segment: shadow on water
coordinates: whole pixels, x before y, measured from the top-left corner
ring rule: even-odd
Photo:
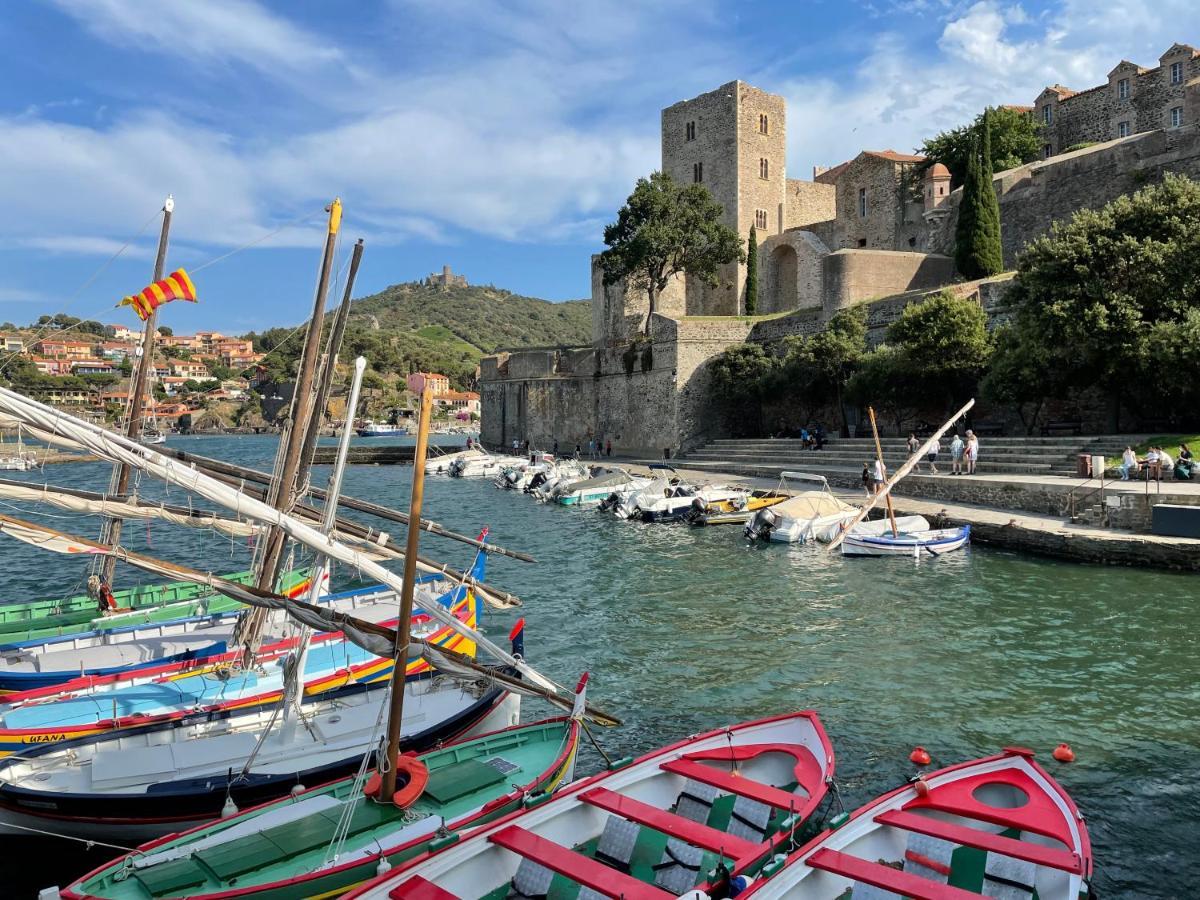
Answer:
[[[598,736],[610,756],[634,754],[720,724],[797,708],[819,709],[837,751],[839,779],[846,802],[856,806],[911,775],[907,754],[915,743],[929,747],[937,763],[949,763],[1015,744],[1032,747],[1070,791],[1089,820],[1101,896],[1174,897],[1190,895],[1200,876],[1195,846],[1200,807],[1197,702],[1200,698],[1195,577],[1166,573],[1075,565],[978,548],[936,560],[844,559],[813,546],[748,546],[734,527],[700,529],[619,522],[594,511],[545,506],[480,481],[429,480],[426,515],[462,533],[488,525],[494,542],[534,553],[537,566],[502,558],[490,560],[489,578],[521,595],[526,605],[517,612],[489,613],[488,631],[502,638],[519,614],[527,618],[527,650],[533,662],[565,683],[590,669],[594,699],[620,714],[626,725]],[[13,896],[32,896],[35,888],[67,880],[111,855],[58,841],[5,839],[0,859]],[[246,542],[140,524],[127,530],[129,546],[202,567],[233,571],[249,562]],[[5,543],[9,598],[59,595],[81,585],[87,565]],[[347,474],[346,492],[405,509],[411,468],[354,466]],[[174,438],[173,445],[263,468],[269,465],[274,438]],[[48,472],[52,482],[97,488],[107,481],[107,466],[78,464]],[[468,547],[423,535],[423,552],[463,567],[471,560]],[[1073,744],[1080,761],[1066,768],[1049,761],[1049,751],[1062,740]],[[44,519],[64,529],[94,535],[98,519]],[[146,496],[166,495],[157,485],[145,484]],[[348,585],[355,573],[341,571],[336,582]]]

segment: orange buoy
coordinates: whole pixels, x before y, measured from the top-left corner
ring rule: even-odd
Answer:
[[[912,786],[917,796],[923,798],[928,795],[930,788],[924,778],[919,776],[912,782]]]
[[[1055,760],[1064,763],[1069,763],[1075,761],[1075,754],[1070,745],[1064,742],[1059,744],[1053,751],[1052,755]]]
[[[913,749],[909,756],[911,762],[918,766],[928,766],[931,762],[931,756],[925,748],[918,746]]]
[[[411,756],[402,756],[397,759],[397,774],[407,774],[408,780],[404,787],[398,790],[393,794],[392,801],[397,808],[404,809],[410,806],[421,796],[429,781],[429,771],[426,765],[418,758]]]
[[[382,775],[376,770],[368,779],[363,788],[364,795],[371,798],[377,798],[382,787]]]

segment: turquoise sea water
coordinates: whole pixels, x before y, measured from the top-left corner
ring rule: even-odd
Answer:
[[[535,554],[536,566],[498,557],[490,561],[489,579],[524,598],[520,612],[489,614],[488,629],[499,640],[523,614],[530,660],[566,684],[590,670],[592,699],[624,718],[625,726],[598,734],[609,755],[631,755],[720,724],[801,708],[818,709],[837,751],[838,780],[847,804],[854,807],[909,777],[911,746],[923,744],[943,765],[1013,744],[1030,746],[1073,795],[1089,822],[1102,897],[1191,897],[1200,878],[1200,681],[1196,576],[1069,564],[978,548],[936,560],[844,560],[813,546],[746,546],[738,529],[630,524],[587,510],[544,506],[484,481],[428,480],[425,515],[457,531],[473,533],[486,524],[494,542]],[[55,841],[8,839],[0,847],[0,869],[15,897],[83,872],[112,854]],[[126,527],[126,546],[204,568],[236,570],[249,560],[247,544],[206,533],[135,524]],[[86,562],[44,554],[1,537],[8,599],[51,596],[77,590],[86,576]],[[351,467],[346,492],[406,510],[411,467]],[[272,437],[172,438],[171,446],[267,468],[276,443]],[[49,467],[45,477],[54,483],[101,488],[107,481],[107,465]],[[0,511],[93,536],[99,520],[40,516],[29,507],[0,503]],[[422,552],[465,569],[470,548],[423,534]],[[1079,761],[1063,767],[1049,758],[1059,741],[1071,742]],[[146,484],[145,495],[163,496],[159,486]]]

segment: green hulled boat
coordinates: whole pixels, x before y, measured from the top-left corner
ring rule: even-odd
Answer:
[[[528,725],[515,726],[414,757],[401,757],[414,791],[425,781],[421,794],[405,809],[369,798],[356,778],[344,779],[151,843],[88,874],[60,893],[67,900],[156,900],[160,898],[245,898],[249,900],[298,900],[302,898],[332,898],[436,846],[455,841],[455,833],[493,820],[541,797],[571,777],[578,739],[578,722],[566,717]]]
[[[174,582],[160,585],[145,585],[112,592],[117,610],[107,614],[100,613],[96,599],[86,594],[72,597],[0,604],[0,645],[87,631],[105,630],[238,609],[242,604],[205,586],[189,582]],[[295,597],[308,589],[311,573],[308,568],[287,572],[280,579],[280,592]],[[242,584],[252,584],[253,572],[243,571],[221,577]]]

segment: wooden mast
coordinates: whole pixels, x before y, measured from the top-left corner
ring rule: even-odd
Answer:
[[[405,677],[410,637],[410,630],[424,484],[424,472],[426,459],[432,396],[427,380],[422,376],[415,376],[420,382],[421,396],[418,431],[415,448],[413,477],[404,565],[401,604],[393,656],[390,711],[387,736],[387,766],[382,778],[380,798],[389,803],[396,791],[396,769],[400,741],[405,689]]]
[[[337,238],[341,223],[342,207],[339,199],[335,198],[328,208],[330,214],[321,271],[293,395],[289,431],[278,482],[275,486],[274,508],[280,511],[287,511],[294,503],[305,435],[313,407],[312,392],[324,315],[324,311],[334,259]],[[272,588],[278,573],[284,541],[283,531],[273,527],[267,538],[266,549],[260,564],[256,586],[268,590]]]
[[[868,406],[868,413],[877,454],[877,458],[885,481],[887,480],[886,469],[883,459],[881,444],[877,428],[873,407]],[[885,497],[888,515],[894,537],[898,537],[898,530],[890,493],[884,495]]]
[[[131,379],[126,435],[135,440],[140,439],[144,419],[143,398],[153,366],[153,355],[157,313],[157,308],[153,308],[143,323],[144,327],[138,363]],[[163,276],[174,204],[173,196],[167,196],[162,209],[163,215],[156,258],[153,271],[152,283],[160,281]],[[114,546],[119,544],[123,523],[121,517],[108,518],[102,530],[102,542]],[[116,467],[110,493],[124,495],[127,491],[131,472],[129,466],[122,464]],[[101,567],[101,582],[111,588],[117,559],[111,556],[105,558]]]

